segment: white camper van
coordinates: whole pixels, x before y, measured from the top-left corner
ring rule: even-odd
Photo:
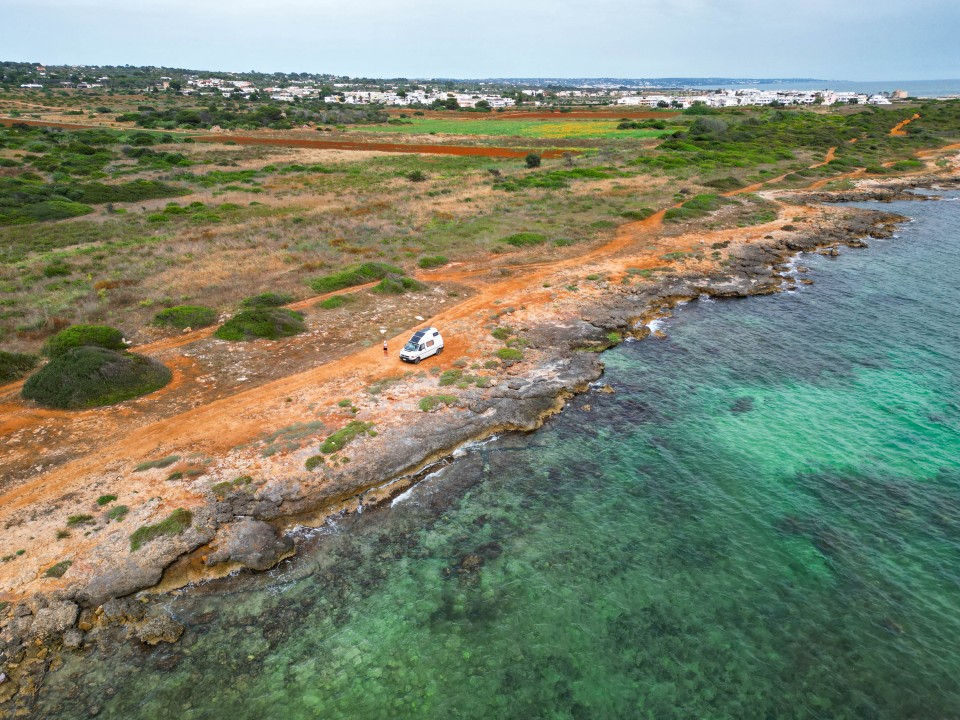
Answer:
[[[436,328],[430,327],[416,332],[401,350],[399,357],[403,361],[417,364],[422,360],[433,355],[438,355],[442,352],[444,344],[441,334]]]

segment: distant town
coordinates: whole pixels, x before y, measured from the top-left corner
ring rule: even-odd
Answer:
[[[744,106],[828,106],[840,104],[885,105],[908,98],[908,91],[895,88],[874,94],[815,87],[813,79],[809,90],[763,89],[762,84],[776,82],[757,80],[757,87],[739,86],[746,81],[716,78],[717,88],[712,90],[695,89],[689,85],[704,83],[704,79],[676,78],[657,80],[594,79],[380,80],[305,73],[208,73],[160,68],[61,66],[0,62],[0,87],[48,92],[58,90],[136,93],[173,93],[188,96],[218,96],[231,99],[255,101],[268,100],[287,103],[309,102],[340,105],[500,111],[514,107],[614,106],[685,109],[696,103],[718,108]]]

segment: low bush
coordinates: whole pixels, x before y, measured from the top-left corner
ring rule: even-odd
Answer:
[[[231,481],[225,481],[215,484],[211,487],[211,491],[218,500],[222,501],[232,492],[253,482],[253,478],[248,475],[242,475]]]
[[[72,564],[72,561],[66,560],[57,563],[46,570],[44,574],[46,577],[59,578],[63,576]]]
[[[294,298],[290,295],[286,294],[271,292],[266,292],[244,299],[241,303],[241,308],[264,308],[279,307],[292,302]]]
[[[622,214],[623,217],[634,220],[644,220],[655,214],[655,210],[651,208],[643,208],[639,209],[635,209],[624,211]]]
[[[36,366],[39,360],[37,356],[29,354],[0,351],[0,383],[12,382],[19,379],[25,375]]]
[[[40,222],[66,219],[84,215],[94,212],[91,206],[76,202],[60,200],[49,200],[30,205],[23,208],[19,211],[19,220],[29,222],[33,221]]]
[[[536,233],[526,232],[511,235],[502,239],[503,242],[515,247],[523,247],[539,245],[544,243],[547,239],[544,235]]]
[[[153,321],[153,325],[176,328],[181,330],[187,328],[201,328],[214,324],[217,319],[217,312],[213,309],[201,306],[182,305],[168,308],[156,314]]]
[[[424,284],[406,276],[388,275],[371,290],[376,293],[391,295],[399,295],[409,291],[419,291],[427,288]]]
[[[260,338],[273,339],[292,336],[305,331],[302,313],[276,307],[242,310],[216,330],[214,337],[225,340],[236,341],[248,341]]]
[[[131,353],[119,353],[102,347],[87,346],[73,348],[53,358],[51,362],[27,380],[22,391],[22,396],[46,406],[64,409],[81,409],[113,404],[152,392],[166,385],[173,378],[170,370],[156,360]]]
[[[325,309],[336,309],[356,300],[352,296],[336,295],[320,301],[315,306]]]
[[[433,412],[442,406],[444,407],[457,404],[458,400],[455,396],[447,395],[430,395],[422,398],[419,402],[419,409],[424,412]]]
[[[305,462],[305,469],[309,471],[314,471],[318,466],[325,465],[326,459],[321,455],[315,455],[308,458]]]
[[[435,256],[426,256],[420,259],[418,263],[418,266],[423,269],[429,269],[439,267],[448,263],[449,262],[448,258],[442,255]]]
[[[355,420],[350,422],[344,427],[329,436],[320,447],[321,453],[328,454],[334,453],[340,451],[353,440],[359,436],[367,434],[374,435],[377,433],[373,430],[374,424]]]
[[[504,347],[498,350],[495,353],[497,357],[506,362],[517,362],[523,359],[523,352],[517,349]]]
[[[668,209],[664,216],[664,222],[678,222],[703,217],[725,205],[736,202],[716,195],[705,194],[698,195],[683,203],[680,207]]]
[[[107,495],[103,495],[98,497],[96,501],[97,505],[102,507],[116,500],[118,496],[109,494]]]
[[[76,515],[72,515],[67,518],[66,524],[71,527],[79,525],[90,524],[94,521],[94,516],[87,514],[80,514]]]
[[[385,278],[389,274],[403,275],[403,269],[385,263],[370,262],[350,267],[338,272],[310,280],[310,287],[317,293],[325,293],[343,289]]]
[[[442,373],[439,378],[438,383],[441,386],[448,386],[453,385],[459,381],[463,376],[463,371],[458,369],[450,369]]]
[[[63,277],[70,276],[73,272],[72,268],[61,260],[57,260],[50,264],[44,266],[42,271],[44,276],[48,278],[57,277]]]
[[[129,510],[128,506],[124,505],[118,505],[113,507],[106,513],[109,520],[120,522],[128,514]]]
[[[179,507],[164,520],[156,524],[142,526],[130,535],[130,548],[131,552],[137,551],[146,543],[163,536],[178,535],[189,529],[192,523],[193,517],[191,512]]]
[[[122,351],[126,349],[121,332],[117,329],[105,326],[85,325],[75,325],[62,330],[47,340],[42,349],[42,353],[52,359],[74,348],[89,346],[94,346],[116,351]]]

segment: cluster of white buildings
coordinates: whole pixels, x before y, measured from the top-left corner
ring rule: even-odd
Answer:
[[[456,100],[458,105],[463,108],[472,108],[482,101],[486,101],[490,108],[502,108],[514,106],[515,102],[514,98],[505,98],[498,94],[479,94],[440,92],[435,92],[418,89],[404,92],[400,91],[348,91],[335,95],[330,95],[323,98],[325,102],[331,103],[340,102],[347,104],[377,104],[399,106],[422,105],[430,105],[436,101],[447,102],[452,98]]]
[[[785,91],[746,89],[729,89],[698,95],[665,95],[661,94],[631,95],[620,97],[617,101],[617,105],[656,107],[666,106],[686,108],[696,103],[718,108],[742,106],[787,105],[817,105],[828,106],[837,104],[886,105],[892,104],[888,97],[881,94],[869,95],[862,93],[826,90],[818,91]]]
[[[187,95],[208,91],[219,92],[225,97],[229,97],[238,92],[246,97],[258,91],[252,82],[239,80],[227,80],[220,78],[191,78],[186,81],[187,87],[182,89],[181,93]],[[168,88],[171,78],[165,77],[160,79],[162,89]]]

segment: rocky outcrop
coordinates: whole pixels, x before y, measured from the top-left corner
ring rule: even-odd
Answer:
[[[216,537],[217,548],[207,556],[206,562],[208,566],[226,562],[233,562],[254,570],[267,570],[292,553],[294,546],[293,540],[285,536],[279,536],[272,526],[265,522],[249,518],[245,518],[229,525]]]
[[[76,600],[89,607],[95,607],[115,598],[126,596],[159,583],[165,569],[182,556],[209,542],[214,536],[217,526],[213,511],[207,508],[199,508],[193,514],[193,522],[190,528],[180,534],[164,536],[147,543],[137,550],[117,557],[115,553],[107,557],[93,557],[91,562],[96,568],[85,582],[76,592]]]
[[[45,641],[61,637],[66,631],[74,626],[80,611],[79,606],[72,602],[66,601],[55,601],[44,607],[40,608],[35,612],[31,629],[31,633],[35,638]]]

